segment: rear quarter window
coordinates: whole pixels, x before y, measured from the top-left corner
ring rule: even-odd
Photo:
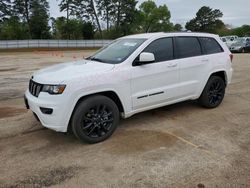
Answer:
[[[212,54],[219,53],[223,52],[223,50],[219,43],[213,38],[205,37],[199,37],[199,39],[201,43],[203,50],[205,54]]]

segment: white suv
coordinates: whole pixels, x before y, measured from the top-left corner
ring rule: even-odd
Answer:
[[[66,132],[70,130],[81,140],[90,143],[96,143],[104,140],[111,136],[117,127],[120,117],[127,118],[136,113],[183,101],[197,99],[202,106],[209,108],[217,107],[222,101],[224,96],[226,86],[231,82],[232,70],[231,64],[233,57],[227,47],[220,39],[217,35],[201,33],[151,33],[128,36],[118,39],[86,59],[75,62],[60,64],[38,71],[31,78],[28,89],[25,94],[25,101],[28,108],[30,108],[45,127],[61,132]]]

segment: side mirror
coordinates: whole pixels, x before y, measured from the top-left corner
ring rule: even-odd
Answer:
[[[141,65],[155,62],[155,57],[153,53],[143,52],[139,55],[139,59],[137,59],[134,63],[135,66],[137,66]]]

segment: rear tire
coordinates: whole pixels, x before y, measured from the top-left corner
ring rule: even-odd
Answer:
[[[208,81],[199,99],[198,100],[199,104],[207,108],[214,108],[220,105],[224,97],[225,93],[225,84],[224,80],[220,77],[216,76],[211,76]]]
[[[87,98],[78,104],[74,113],[72,117],[72,130],[74,134],[79,140],[92,144],[104,141],[111,136],[116,129],[119,122],[119,111],[117,106],[114,101],[107,97],[99,95],[95,95]]]

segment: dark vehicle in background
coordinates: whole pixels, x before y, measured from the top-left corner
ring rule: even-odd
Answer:
[[[236,42],[231,45],[229,49],[230,49],[231,52],[236,53],[241,53],[250,52],[250,38],[239,38]]]

